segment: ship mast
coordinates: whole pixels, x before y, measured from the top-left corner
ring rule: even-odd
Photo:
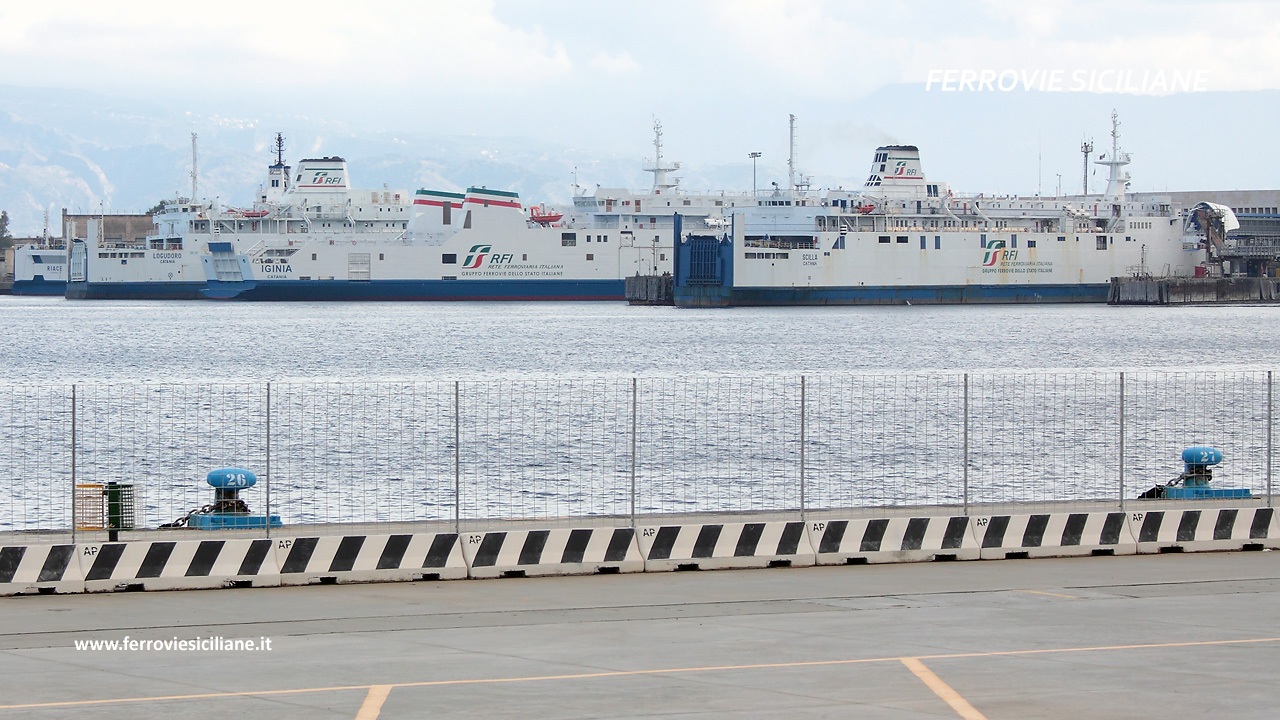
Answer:
[[[1112,143],[1112,149],[1109,160],[1106,155],[1094,162],[1100,165],[1107,166],[1110,170],[1110,175],[1105,197],[1115,202],[1123,202],[1130,176],[1121,169],[1130,162],[1129,154],[1120,150],[1118,141],[1120,136],[1118,114],[1114,109],[1111,117],[1113,126],[1111,131]]]
[[[788,187],[794,189],[796,185],[796,171],[795,173],[796,157],[795,124],[796,118],[795,114],[789,114],[789,145],[788,168]]]
[[[1088,168],[1089,158],[1094,148],[1092,141],[1086,140],[1082,141],[1081,148],[1083,163],[1082,173],[1083,185],[1083,195],[1088,195]]]
[[[797,190],[801,192],[807,191],[811,183],[811,178],[797,172],[796,127],[796,118],[795,114],[789,114],[789,157],[788,161],[789,187],[793,192]]]
[[[191,135],[191,145],[192,161],[190,175],[192,183],[191,200],[195,201],[197,194],[198,171],[197,160],[197,134],[193,132]]]
[[[661,123],[655,118],[654,123],[654,132],[655,160],[651,167],[645,167],[644,171],[654,173],[653,193],[658,194],[677,189],[678,179],[672,181],[668,180],[667,174],[679,170],[680,162],[675,162],[668,166],[663,166],[662,149],[662,137],[663,133]]]

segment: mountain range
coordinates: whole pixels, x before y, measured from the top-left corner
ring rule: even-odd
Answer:
[[[271,162],[275,132],[286,135],[286,163],[326,154],[348,158],[353,187],[460,190],[472,185],[518,191],[526,203],[569,201],[577,183],[584,192],[597,186],[647,188],[653,180],[643,169],[653,154],[653,136],[637,137],[626,147],[569,146],[522,136],[445,135],[404,123],[370,127],[302,114],[256,114],[253,108],[228,106],[215,113],[178,110],[160,101],[73,90],[0,86],[0,208],[9,212],[11,233],[20,237],[40,234],[47,210],[54,226],[63,207],[72,212],[143,212],[163,198],[191,194],[192,132],[198,133],[198,194],[231,205],[247,205]],[[1274,189],[1280,154],[1271,124],[1280,104],[1280,92],[1188,93],[1158,96],[1025,91],[988,93],[927,91],[920,85],[886,86],[868,96],[796,105],[798,165],[820,187],[859,187],[877,144],[918,144],[928,177],[949,182],[957,191],[997,193],[1079,193],[1082,182],[1081,140],[1092,138],[1096,155],[1110,150],[1110,112],[1120,113],[1122,146],[1133,154],[1133,190]],[[771,110],[760,144],[728,159],[708,134],[748,112],[748,105],[737,99],[687,111],[667,122],[665,160],[685,160],[678,175],[688,190],[750,191],[753,171],[746,151],[765,150],[756,172],[761,189],[787,177],[787,113]],[[1102,189],[1105,174],[1090,168],[1090,191]]]

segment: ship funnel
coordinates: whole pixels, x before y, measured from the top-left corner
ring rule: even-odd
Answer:
[[[416,233],[437,233],[461,225],[464,194],[424,189],[418,189],[415,194],[413,202],[413,217],[410,227]]]
[[[881,146],[876,149],[870,173],[864,186],[865,190],[874,195],[888,197],[894,196],[921,197],[925,196],[926,186],[925,177],[921,166],[919,150],[916,146],[906,145]]]
[[[294,185],[295,189],[306,193],[330,191],[346,191],[348,187],[348,174],[347,163],[342,157],[331,157],[304,159],[299,162]]]

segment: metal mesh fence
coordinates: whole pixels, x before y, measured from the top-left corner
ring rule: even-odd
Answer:
[[[969,403],[969,502],[976,504],[1015,503],[1058,503],[1087,500],[1119,500],[1119,374],[1071,373],[1044,374],[1002,374],[970,376]]]
[[[459,384],[460,451],[460,516],[464,519],[544,519],[628,514],[630,499],[630,382],[605,379],[579,380],[499,380]]]
[[[806,384],[806,506],[818,508],[845,508],[963,504],[964,484],[963,375],[861,375],[810,378]]]
[[[271,385],[271,477],[272,509],[286,523],[416,522],[454,518],[453,382],[292,383]]]
[[[772,511],[799,509],[800,405],[800,379],[796,377],[765,376],[749,378],[727,377],[657,378],[639,380],[637,390],[637,513]]]
[[[157,527],[209,502],[213,493],[204,480],[209,470],[222,467],[248,467],[260,471],[266,457],[265,417],[265,386],[258,384],[115,384],[77,386],[76,483],[98,484],[117,483],[132,486],[137,512],[136,527]],[[264,490],[256,488],[245,493],[249,503],[263,503]]]
[[[279,514],[287,526],[352,523],[483,523],[498,520],[556,521],[655,514],[755,512],[1008,504],[1062,505],[1082,501],[1122,503],[1182,472],[1181,449],[1205,444],[1223,451],[1226,461],[1213,469],[1215,486],[1245,489],[1270,503],[1273,413],[1271,373],[1251,371],[881,374],[875,375],[541,379],[391,382],[49,385],[0,387],[0,533],[58,534],[102,527],[100,487],[112,482],[133,486],[137,528],[156,528],[213,499],[204,475],[218,467],[244,467],[258,474],[259,486],[241,493],[253,512]]]
[[[1228,371],[1224,372],[1151,372],[1125,375],[1124,465],[1126,494],[1132,496],[1159,484],[1164,484],[1182,471],[1181,451],[1188,446],[1212,446],[1224,452],[1225,460],[1221,466],[1212,469],[1216,485],[1235,488],[1249,488],[1254,495],[1267,495],[1271,445],[1269,441],[1271,410],[1269,406],[1271,375],[1267,372]]]
[[[0,532],[70,531],[72,520],[71,469],[72,391],[70,386],[14,385],[0,390],[0,451],[4,460],[0,463]]]

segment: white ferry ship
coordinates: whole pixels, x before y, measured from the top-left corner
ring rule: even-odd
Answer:
[[[724,193],[684,194],[671,174],[680,166],[663,164],[661,125],[655,123],[655,162],[645,170],[654,174],[654,188],[643,194],[616,188],[598,188],[593,194],[575,194],[571,208],[524,207],[517,193],[472,186],[462,193],[424,189],[415,192],[412,216],[400,233],[356,236],[337,224],[303,233],[265,232],[253,238],[222,239],[208,243],[209,254],[203,258],[208,284],[203,294],[212,298],[255,300],[622,300],[626,276],[671,273],[675,214],[706,228],[724,226],[724,211],[754,204],[750,196]]]
[[[179,200],[165,202],[144,245],[105,244],[98,233],[74,242],[67,298],[202,298],[260,300],[596,300],[624,298],[623,279],[629,275],[671,272],[674,219],[677,212],[701,227],[722,227],[725,210],[754,204],[750,195],[682,192],[673,174],[680,165],[663,163],[661,126],[655,123],[654,187],[645,194],[610,187],[576,195],[570,208],[525,207],[516,193],[474,186],[463,193],[425,189],[415,192],[349,189],[347,162],[339,156],[301,160],[296,171],[283,163],[283,139],[277,138],[276,159],[251,209],[223,208],[214,203]]]
[[[408,193],[379,190],[348,190],[346,161],[336,156],[301,160],[296,172],[283,162],[283,137],[276,135],[276,162],[268,167],[267,177],[250,209],[224,207],[215,202],[178,199],[165,201],[153,218],[153,232],[141,243],[103,240],[100,228],[90,222],[86,239],[73,239],[66,297],[74,299],[196,299],[204,297],[207,286],[205,261],[213,249],[244,250],[270,236],[293,237],[314,234],[328,238],[401,236],[405,231],[412,210]]]
[[[14,276],[12,290],[13,295],[40,296],[61,296],[65,293],[67,253],[66,248],[46,240],[42,243],[28,243],[14,247]]]
[[[1206,255],[1203,243],[1184,237],[1185,214],[1166,197],[1128,195],[1129,175],[1122,169],[1131,159],[1119,146],[1119,122],[1113,113],[1112,149],[1094,161],[1111,172],[1104,195],[1064,197],[961,196],[924,176],[917,146],[897,145],[877,148],[866,184],[858,191],[833,190],[820,197],[796,187],[761,200],[759,207],[734,210],[730,234],[718,236],[681,229],[676,251],[674,303],[684,306],[1052,302],[1106,302],[1111,277],[1134,275],[1191,276],[1204,271]]]

